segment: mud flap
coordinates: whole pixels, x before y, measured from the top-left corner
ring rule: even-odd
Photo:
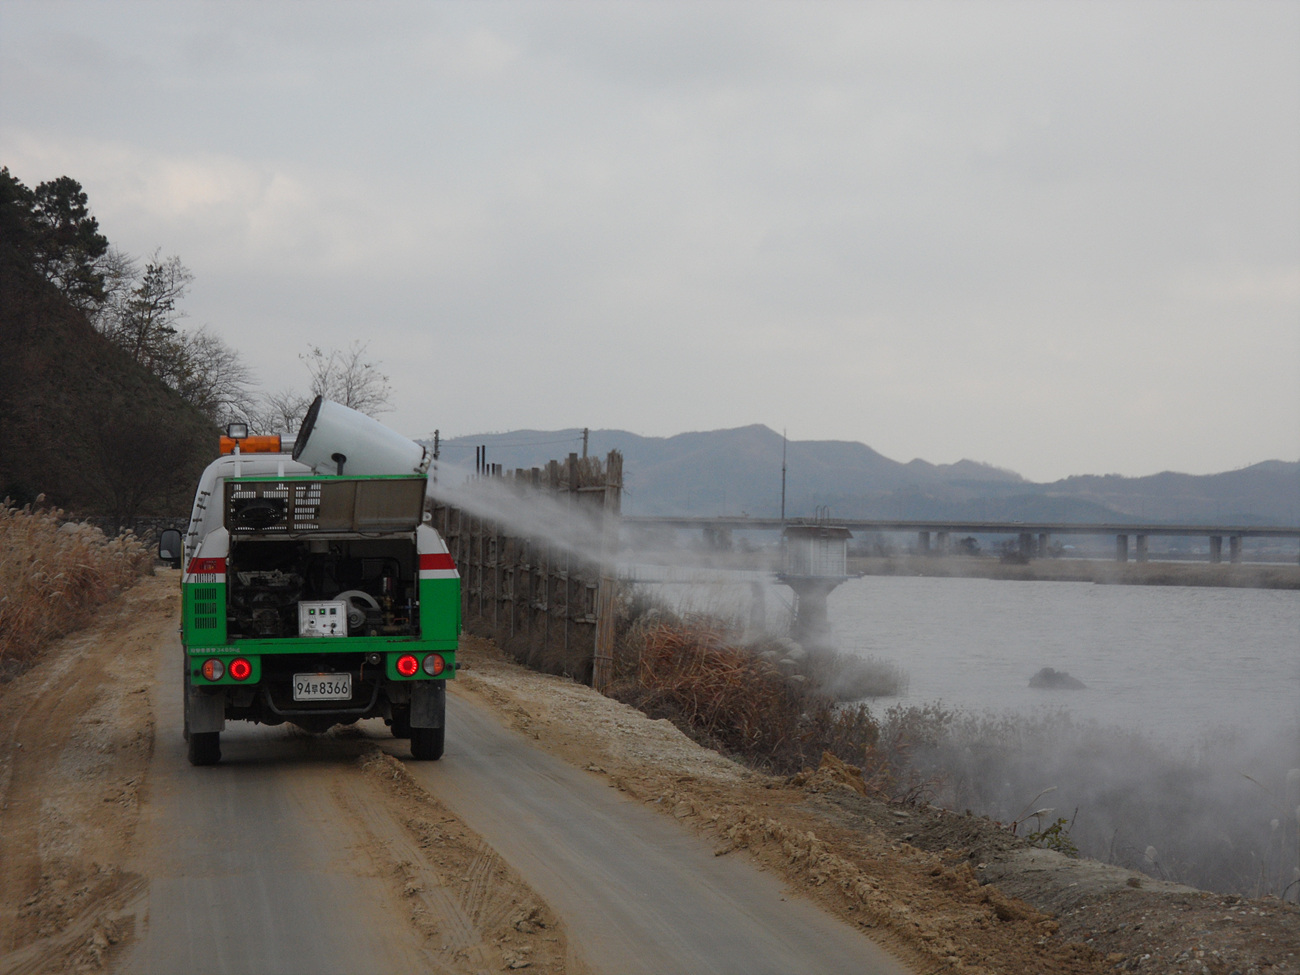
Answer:
[[[414,728],[443,728],[445,723],[445,696],[446,686],[444,680],[414,682],[411,687],[410,726]]]
[[[206,694],[191,685],[187,688],[186,707],[187,730],[192,733],[220,732],[224,730],[225,693]]]

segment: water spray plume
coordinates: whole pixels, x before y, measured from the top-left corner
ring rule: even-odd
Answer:
[[[572,495],[552,495],[545,491],[516,487],[512,482],[498,478],[475,478],[456,484],[445,478],[430,486],[429,494],[437,501],[458,507],[474,516],[496,523],[523,537],[542,542],[581,559],[596,562],[602,558],[601,526],[597,516],[600,510],[583,507],[571,501]]]

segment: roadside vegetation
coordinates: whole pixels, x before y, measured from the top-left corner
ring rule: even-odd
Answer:
[[[656,718],[667,718],[695,740],[754,767],[776,774],[793,774],[819,765],[827,754],[862,771],[864,792],[892,801],[911,801],[927,793],[927,783],[917,778],[906,759],[908,743],[891,729],[883,729],[865,703],[847,703],[836,691],[852,687],[855,697],[898,693],[907,678],[895,668],[877,661],[857,661],[829,649],[810,653],[786,640],[765,639],[745,644],[736,639],[736,631],[721,621],[704,617],[683,617],[654,609],[639,616],[623,633],[612,696]]]
[[[0,681],[9,679],[28,667],[48,642],[90,622],[94,609],[108,601],[152,569],[152,555],[131,532],[109,538],[89,524],[66,521],[61,510],[30,505],[16,507],[6,498],[0,509]]]

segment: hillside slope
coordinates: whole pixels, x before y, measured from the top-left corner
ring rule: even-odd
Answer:
[[[136,516],[184,510],[199,473],[214,449],[218,432],[209,420],[90,326],[83,313],[68,303],[61,293],[5,252],[0,274],[0,345],[4,350],[4,367],[0,372],[0,495],[26,504],[43,492],[48,502],[84,515],[110,515],[129,525]]]

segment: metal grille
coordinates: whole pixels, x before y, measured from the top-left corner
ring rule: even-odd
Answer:
[[[221,625],[221,587],[213,585],[199,585],[194,587],[193,600],[193,629],[198,630],[218,630]]]

